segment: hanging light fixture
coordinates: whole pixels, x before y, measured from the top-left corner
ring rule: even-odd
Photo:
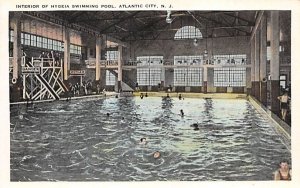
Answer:
[[[196,46],[198,46],[198,41],[196,37],[196,25],[194,21],[194,37],[195,37],[193,41],[193,45]]]
[[[172,23],[173,19],[171,17],[171,11],[167,11],[166,23],[170,23],[168,24]]]
[[[198,46],[198,41],[196,37],[193,41],[194,46]]]
[[[105,52],[104,57],[106,61],[108,57],[108,53],[107,50],[108,52],[108,47],[107,43],[108,43],[107,39],[107,35],[105,35]]]
[[[213,45],[213,35],[214,29],[212,29],[211,40],[212,45],[211,46],[211,60],[213,65],[215,62],[215,60],[213,50],[214,46]]]
[[[206,37],[205,35],[206,39],[206,47],[204,51],[204,57],[207,57],[208,56],[207,45],[208,36],[207,35],[207,23],[206,26]]]

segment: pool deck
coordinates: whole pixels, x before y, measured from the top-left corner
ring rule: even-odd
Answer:
[[[180,93],[182,97],[185,98],[203,98],[222,99],[237,99],[241,98],[243,99],[247,99],[247,95],[246,94],[228,93],[209,93],[205,94],[203,93],[199,93],[175,92],[145,92],[139,91],[141,92],[133,92],[134,97],[135,96],[140,96],[143,92],[143,95],[147,94],[148,96],[153,97],[166,97],[168,93],[170,97],[175,97],[177,98]]]
[[[118,93],[112,92],[106,92],[104,96],[104,94],[96,94],[92,95],[80,96],[71,97],[71,100],[76,100],[90,98],[102,98],[106,96],[114,96],[118,95]],[[57,100],[54,99],[49,99],[45,100],[39,100],[33,101],[33,103],[37,103],[52,102]],[[27,101],[19,101],[21,102],[16,102],[10,103],[10,105],[25,104],[27,104]],[[61,98],[58,100],[63,101],[67,100],[67,98]],[[32,101],[29,101],[29,105],[31,102]]]
[[[206,93],[208,94],[200,93],[192,93],[182,92],[184,93],[177,92],[133,92],[132,95],[130,91],[130,95],[115,93],[117,92],[106,92],[104,96],[104,94],[96,94],[83,96],[79,96],[71,97],[71,100],[75,100],[89,98],[102,98],[106,96],[114,96],[118,95],[125,96],[139,96],[143,93],[145,95],[146,93],[150,97],[166,97],[168,93],[170,97],[176,97],[176,98],[181,94],[183,98],[202,98],[221,99],[247,99],[247,95],[246,94],[226,93]],[[56,100],[54,99],[48,99],[46,100],[37,100],[32,103],[35,103],[52,102]],[[21,101],[19,102],[13,102],[9,105],[26,104],[27,102],[28,101]],[[67,100],[67,98],[60,98],[59,100],[63,101]],[[30,101],[29,101],[30,104],[32,102]]]

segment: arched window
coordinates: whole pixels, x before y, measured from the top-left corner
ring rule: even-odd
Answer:
[[[188,39],[203,38],[202,34],[199,29],[193,26],[185,26],[181,28],[176,32],[174,39],[176,40],[183,39]]]

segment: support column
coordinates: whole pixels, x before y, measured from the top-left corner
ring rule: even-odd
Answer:
[[[13,43],[13,60],[12,64],[13,64],[12,89],[11,91],[12,101],[19,101],[21,96],[22,96],[22,81],[20,77],[19,77],[21,74],[21,63],[22,59],[21,44],[21,13],[15,12],[14,12],[12,21],[13,29],[13,36],[14,34]]]
[[[271,89],[270,93],[271,99],[271,111],[279,116],[280,112],[280,104],[278,99],[276,98],[280,95],[280,91],[279,70],[279,41],[280,37],[279,18],[279,11],[271,11],[270,26],[270,39],[271,47],[270,45],[271,53],[270,67],[271,81]]]
[[[102,38],[98,37],[96,39],[96,59],[95,70],[96,74],[95,72],[96,76],[95,74],[95,80],[98,81],[100,80],[100,67],[101,51],[101,39]]]
[[[90,58],[90,49],[91,51],[90,47],[87,47],[87,60],[91,59]]]
[[[70,67],[70,41],[69,30],[68,28],[63,26],[64,28],[64,34],[63,32],[64,40],[64,61],[63,63],[64,67],[63,65],[64,73],[63,71],[64,75],[64,80],[68,80],[69,73]]]
[[[208,79],[207,68],[208,70],[207,66],[204,66],[203,69],[203,91],[202,91],[205,95],[207,92],[207,86],[208,82],[207,84]]]
[[[265,106],[267,106],[267,74],[266,70],[267,56],[267,22],[266,15],[263,15],[262,19],[261,20],[261,30],[260,34],[261,38],[260,43],[260,99],[261,103]]]
[[[255,79],[255,41],[254,37],[251,41],[251,95],[255,97],[255,85],[254,83]]]
[[[118,53],[119,51],[118,58],[118,91],[119,93],[122,89],[121,85],[122,81],[122,54],[123,56],[122,51],[123,50],[121,45],[119,45],[118,48]]]
[[[259,30],[256,30],[256,33],[254,38],[255,40],[255,50],[254,54],[255,58],[255,70],[254,81],[255,93],[255,97],[258,101],[260,98],[260,83],[259,85],[260,77],[260,34]]]
[[[161,83],[160,88],[157,89],[160,90],[158,91],[163,90],[161,88],[163,88],[165,84],[166,80],[165,72],[166,70],[164,66],[162,66],[161,71],[161,80],[160,85]],[[136,72],[136,79],[137,77],[137,70]]]

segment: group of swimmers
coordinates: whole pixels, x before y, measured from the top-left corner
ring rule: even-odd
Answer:
[[[160,158],[161,155],[159,151],[155,151],[153,154],[153,158],[156,159]],[[144,137],[140,139],[140,144],[145,145],[147,144],[146,138]]]
[[[145,97],[143,96],[148,97],[148,95],[149,94],[145,93],[145,96],[143,92],[142,94],[141,92],[140,97],[142,99]]]

